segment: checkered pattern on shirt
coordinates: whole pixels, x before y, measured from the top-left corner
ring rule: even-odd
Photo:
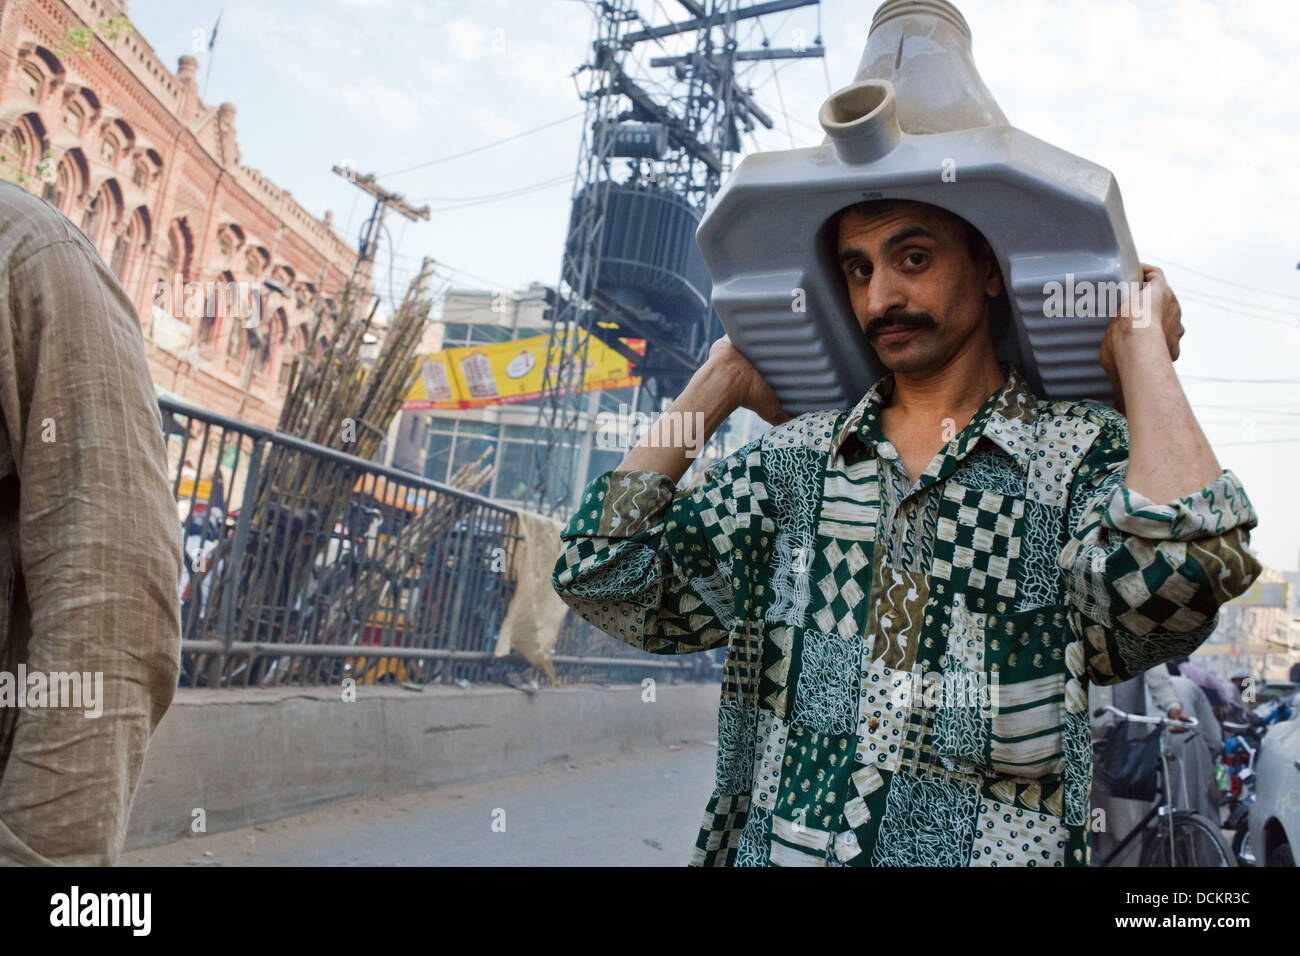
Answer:
[[[999,846],[979,857],[1010,863],[1086,864],[1084,814],[1090,766],[1076,743],[1086,735],[1087,682],[1113,680],[1125,668],[1203,639],[1206,627],[1174,611],[1158,630],[1138,636],[1116,620],[1125,613],[1165,613],[1154,604],[1187,582],[1192,588],[1182,608],[1191,612],[1247,587],[1260,568],[1243,546],[1254,515],[1231,474],[1169,510],[1125,499],[1117,519],[1115,497],[1127,451],[1122,419],[1092,402],[1041,403],[1012,369],[1007,381],[917,481],[922,492],[938,495],[943,528],[917,521],[918,554],[933,553],[932,567],[905,567],[878,625],[888,647],[907,637],[894,655],[899,663],[915,659],[920,672],[947,671],[959,657],[972,672],[999,667],[1006,679],[1007,718],[992,729],[998,760],[1033,772],[1015,774],[992,767],[972,775],[950,765],[951,741],[935,737],[929,701],[893,700],[891,675],[871,667],[859,616],[883,601],[874,584],[882,507],[839,448],[854,435],[867,454],[881,454],[877,414],[883,388],[828,425],[822,412],[778,427],[710,473],[706,488],[676,493],[671,508],[642,515],[638,545],[652,550],[665,575],[662,593],[628,590],[619,607],[631,610],[648,598],[659,613],[642,618],[653,639],[693,649],[673,628],[685,627],[691,640],[727,628],[733,667],[719,716],[718,788],[711,799],[693,863],[734,866],[737,857],[791,866],[808,861],[808,845],[852,829],[860,852],[835,850],[834,861],[854,866],[888,863],[974,863],[972,846],[1045,826],[1044,847]],[[812,487],[819,499],[798,506],[812,509],[815,529],[807,623],[765,620],[769,591],[783,554],[762,544],[766,531],[786,530],[792,488]],[[671,616],[678,593],[721,585],[718,549],[731,547],[727,571],[734,621]],[[575,607],[584,583],[622,568],[630,580],[639,573],[645,553],[598,541],[599,558],[560,590]],[[1006,455],[1005,474],[984,473],[981,488],[963,485],[956,468],[990,442]],[[1107,586],[1106,563],[1121,567],[1146,547],[1156,547],[1170,575],[1156,562],[1134,562],[1149,597],[1132,581],[1123,594]],[[971,625],[963,639],[984,655],[947,654],[958,594],[969,603]],[[1061,534],[1027,534],[1029,501],[1062,512]],[[1038,605],[1020,607],[1018,575],[1025,569],[1025,547],[1032,547]],[[787,816],[809,798],[818,818],[816,832],[798,830]],[[745,779],[774,827],[748,820],[746,795],[735,791]],[[805,465],[820,472],[789,480],[793,448],[810,451]],[[762,634],[759,689],[753,692],[753,636]],[[847,769],[858,792],[832,782]],[[1090,513],[1107,517],[1097,529],[1082,519]],[[1067,745],[1058,746],[1062,723],[1068,725]],[[858,725],[840,730],[846,711]],[[773,499],[759,502],[760,483]],[[636,643],[646,634],[617,635]]]

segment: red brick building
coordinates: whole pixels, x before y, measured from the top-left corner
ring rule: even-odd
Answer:
[[[334,230],[330,212],[321,221],[305,210],[285,190],[239,162],[234,105],[208,106],[199,100],[196,59],[183,55],[174,74],[135,30],[112,31],[112,20],[129,15],[124,0],[0,0],[0,175],[50,200],[93,241],[138,306],[148,359],[157,386],[193,404],[261,424],[275,424],[294,353],[307,350],[317,304],[331,317],[357,254]]]

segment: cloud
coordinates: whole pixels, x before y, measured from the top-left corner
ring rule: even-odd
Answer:
[[[481,107],[473,110],[473,116],[481,127],[488,133],[490,138],[497,139],[512,136],[522,128],[512,119],[489,107]]]
[[[483,29],[473,22],[463,18],[458,18],[446,23],[450,51],[464,61],[476,61],[482,54],[487,42],[487,38]]]

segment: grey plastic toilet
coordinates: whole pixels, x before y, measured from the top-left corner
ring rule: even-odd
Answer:
[[[877,9],[854,83],[828,97],[818,116],[828,139],[817,147],[750,154],[741,162],[713,200],[696,234],[713,281],[712,300],[730,337],[769,382],[789,413],[854,405],[884,371],[852,313],[826,221],[836,212],[859,201],[891,198],[917,200],[948,209],[978,227],[995,250],[1006,288],[1011,321],[995,323],[998,356],[1017,364],[1038,396],[1051,400],[1091,397],[1112,404],[1111,389],[1098,357],[1109,314],[1092,314],[1141,274],[1116,181],[1108,170],[1011,127],[980,78],[972,60],[969,28],[957,8],[943,0],[889,0]],[[1102,293],[1089,304],[1081,292],[1090,288]]]

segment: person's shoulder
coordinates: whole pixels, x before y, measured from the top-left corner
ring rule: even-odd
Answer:
[[[786,422],[770,428],[706,469],[707,477],[718,483],[744,475],[754,476],[762,473],[765,460],[770,461],[783,455],[782,449],[810,449],[820,452],[830,447],[836,423],[846,412],[842,409],[828,409],[804,413]]]
[[[761,436],[761,449],[765,452],[781,448],[811,448],[821,450],[829,448],[835,432],[836,423],[848,412],[844,409],[833,408],[806,412],[770,429]]]
[[[1045,411],[1056,416],[1080,419],[1102,427],[1128,426],[1125,417],[1113,407],[1095,399],[1067,399],[1054,401],[1043,401],[1042,406]]]
[[[1078,434],[1090,434],[1099,438],[1104,437],[1106,442],[1117,441],[1127,448],[1128,440],[1128,425],[1125,416],[1109,405],[1094,399],[1069,399],[1053,401],[1041,401],[1039,417],[1070,424]]]
[[[66,217],[47,201],[16,184],[0,181],[0,260],[7,264],[18,262],[48,245],[62,241],[81,242],[85,239]]]

